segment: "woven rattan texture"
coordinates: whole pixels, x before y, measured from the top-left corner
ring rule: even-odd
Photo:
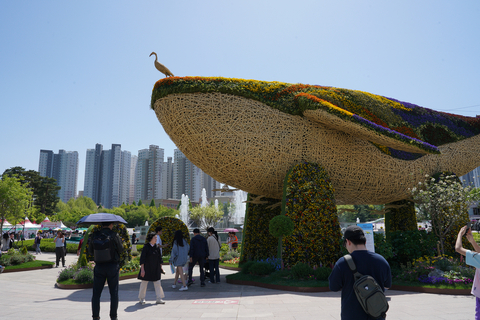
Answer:
[[[408,189],[424,179],[424,175],[444,171],[451,171],[460,176],[472,170],[480,164],[480,135],[441,147],[442,155],[426,155],[416,160],[409,161],[393,158],[381,152],[371,142],[336,129],[345,123],[339,123],[327,127],[322,124],[300,116],[295,116],[283,113],[260,102],[237,96],[219,93],[189,93],[187,94],[173,94],[156,101],[154,107],[157,117],[172,140],[191,162],[218,181],[254,194],[264,195],[272,198],[281,199],[284,176],[292,166],[303,161],[321,164],[327,170],[335,190],[336,204],[383,204],[408,198]]]

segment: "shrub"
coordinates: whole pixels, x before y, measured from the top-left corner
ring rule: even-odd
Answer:
[[[240,253],[236,251],[231,251],[230,253],[233,258],[237,258],[240,257]]]
[[[20,249],[20,253],[24,255],[28,254],[28,251],[26,246],[24,246]]]
[[[65,281],[69,279],[72,279],[76,272],[76,269],[73,267],[67,267],[60,272],[58,278],[57,277],[57,282]]]
[[[228,253],[223,256],[221,261],[223,262],[225,261],[232,260],[233,258],[233,257],[231,253]]]
[[[274,272],[275,270],[274,266],[271,264],[267,262],[256,262],[249,268],[249,272],[252,274],[257,275],[268,275]]]
[[[385,258],[385,259],[389,259],[393,257],[393,248],[390,242],[387,242],[384,233],[374,232],[374,242],[375,252],[379,254]]]
[[[452,261],[445,257],[439,257],[438,260],[435,261],[433,265],[438,269],[442,270],[443,271],[449,271],[453,265]]]
[[[8,266],[11,265],[11,255],[7,254],[3,254],[0,258],[0,265],[4,266]]]
[[[328,280],[328,278],[331,273],[332,269],[327,267],[320,267],[315,270],[314,271],[314,275],[316,279],[316,280],[323,281]]]
[[[308,279],[311,274],[313,274],[313,270],[308,264],[301,262],[297,262],[291,269],[291,274],[294,279]]]
[[[229,251],[229,247],[228,244],[224,243],[222,245],[221,243],[220,253],[220,257],[222,257]]]
[[[82,254],[80,258],[78,259],[77,263],[78,267],[84,267],[88,265],[88,262],[85,254]]]
[[[132,251],[131,255],[132,253],[132,257],[135,257],[139,255],[139,252],[137,251]]]
[[[93,276],[94,278],[93,270],[87,267],[85,267],[78,269],[78,270],[73,277],[74,281],[78,283],[89,283],[93,282]]]
[[[241,267],[241,272],[245,274],[249,274],[250,273],[250,269],[253,265],[256,262],[252,261],[247,261],[249,262],[242,263],[240,267]]]
[[[391,232],[390,237],[390,242],[393,248],[393,257],[388,260],[393,269],[403,264],[404,265],[417,259],[424,256],[434,256],[436,252],[436,239],[433,233],[428,233],[423,230],[413,230],[409,231],[399,231]]]

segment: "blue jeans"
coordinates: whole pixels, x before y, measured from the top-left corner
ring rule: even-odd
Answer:
[[[37,254],[41,253],[40,246],[39,242],[36,246],[36,252]]]
[[[209,258],[208,263],[209,261],[210,278],[210,282],[214,283],[216,282],[220,282],[219,263],[219,259],[211,260]]]
[[[189,271],[188,273],[189,277],[189,281],[193,281],[192,280],[193,269],[197,262],[198,262],[200,269],[200,278],[201,284],[205,283],[205,277],[204,270],[205,258],[203,257],[192,257],[192,261],[193,262],[189,263]]]
[[[119,270],[119,263],[100,263],[95,265],[94,270],[94,274],[92,304],[92,318],[99,317],[100,309],[100,298],[106,281],[107,281],[110,294],[110,319],[116,319],[117,315],[118,304]]]

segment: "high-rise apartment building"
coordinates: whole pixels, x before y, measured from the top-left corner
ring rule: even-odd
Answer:
[[[163,187],[163,168],[164,150],[155,145],[150,145],[148,149],[139,150],[135,178],[135,201],[141,200],[160,199],[164,196]]]
[[[202,189],[205,188],[207,193],[207,198],[210,198],[216,195],[212,190],[220,187],[220,183],[216,181],[205,173],[186,158],[184,154],[179,149],[174,149],[173,178],[173,198],[177,199],[181,199],[182,194],[188,195],[192,202],[200,202]]]
[[[121,144],[112,144],[111,150],[103,150],[102,144],[96,144],[96,149],[87,149],[86,160],[85,175],[84,196],[91,197],[97,205],[101,205],[107,208],[117,207],[124,203],[128,203],[130,192],[130,179],[131,153],[128,151],[121,151]]]
[[[58,154],[54,154],[52,150],[40,150],[39,169],[39,174],[42,176],[55,178],[57,181],[57,185],[62,188],[58,191],[58,197],[64,202],[68,202],[68,200],[75,197],[77,193],[78,167],[78,152],[76,151],[68,152],[60,149]]]
[[[131,157],[130,170],[130,180],[129,182],[130,186],[129,193],[128,204],[132,204],[135,199],[135,175],[137,164],[138,158],[139,157],[134,155]]]

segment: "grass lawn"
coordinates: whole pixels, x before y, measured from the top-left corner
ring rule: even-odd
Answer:
[[[237,264],[232,264],[221,262],[219,262],[219,265],[222,266],[230,267],[239,268],[238,262]]]
[[[56,263],[52,262],[39,260],[36,260],[12,266],[7,266],[6,265],[5,270],[12,270],[16,269],[29,268],[39,267],[53,265]]]

